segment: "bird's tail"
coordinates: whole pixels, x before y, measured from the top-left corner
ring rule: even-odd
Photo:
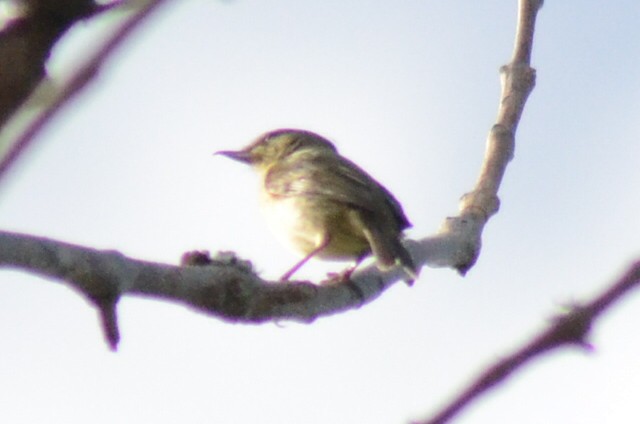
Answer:
[[[383,270],[387,270],[397,266],[401,267],[408,278],[405,281],[410,287],[419,275],[419,271],[407,249],[402,244],[398,235],[384,237],[380,234],[371,233],[369,239],[372,252],[376,258],[379,268]]]
[[[416,266],[414,262],[406,248],[398,241],[399,247],[396,249],[397,255],[395,259],[395,264],[401,267],[409,279],[404,280],[410,287],[419,276],[419,271]]]

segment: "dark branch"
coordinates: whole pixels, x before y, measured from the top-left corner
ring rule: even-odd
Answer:
[[[587,339],[589,331],[597,318],[628,292],[640,284],[640,260],[632,265],[626,273],[606,291],[591,301],[582,305],[573,306],[569,312],[552,320],[551,324],[543,331],[522,347],[504,359],[489,367],[448,404],[431,418],[420,423],[427,424],[440,424],[448,421],[474,400],[503,381],[527,362],[551,350],[567,346],[574,346],[591,349]]]
[[[68,29],[75,23],[92,14],[95,5],[93,0],[74,0],[66,2],[55,3],[46,1],[31,0],[24,2],[24,13],[8,23],[6,27],[0,31],[0,128],[5,123],[16,109],[22,104],[45,75],[45,63],[53,46]]]
[[[119,1],[105,5],[97,5],[91,0],[75,0],[67,2],[53,2],[37,0],[31,0],[34,6],[28,9],[28,13],[0,34],[0,129],[19,108],[36,88],[45,76],[44,66],[54,45],[69,28],[78,21],[113,8],[124,3]],[[102,47],[98,49],[88,61],[78,68],[68,82],[59,89],[51,103],[30,122],[28,127],[12,141],[7,153],[0,158],[0,179],[9,168],[34,140],[36,136],[45,125],[73,96],[84,88],[93,78],[101,66],[110,55],[143,20],[165,0],[151,0],[116,30]]]

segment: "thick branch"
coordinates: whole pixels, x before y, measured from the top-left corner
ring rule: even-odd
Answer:
[[[6,134],[7,130],[5,125],[11,116],[16,116],[20,107],[42,82],[45,75],[44,67],[53,46],[66,31],[77,21],[109,9],[122,3],[117,1],[107,5],[96,5],[93,0],[76,0],[66,3],[31,0],[32,6],[25,17],[18,20],[6,30],[0,33],[0,129],[0,154],[0,178],[34,140],[36,136],[45,125],[73,96],[84,88],[93,78],[103,63],[110,55],[143,20],[163,2],[163,0],[149,0],[119,27],[114,32],[108,40],[82,66],[78,67],[69,80],[56,92],[51,100],[15,138],[7,141],[2,140],[13,137]]]
[[[353,274],[350,281],[345,283],[329,282],[319,286],[308,282],[274,283],[259,278],[247,264],[230,255],[214,258],[209,265],[201,266],[178,266],[134,260],[114,251],[101,251],[48,239],[8,232],[0,232],[0,266],[20,269],[66,282],[102,309],[103,320],[119,297],[127,293],[144,295],[182,303],[200,311],[229,321],[251,323],[285,319],[309,322],[320,316],[328,315],[355,308],[374,299],[403,275],[401,271],[382,273],[374,266],[363,269]],[[107,339],[113,344],[113,335]]]
[[[39,82],[45,75],[45,63],[53,46],[66,31],[76,22],[92,14],[96,6],[92,0],[71,0],[66,2],[54,3],[42,0],[24,0],[23,5],[24,13],[7,24],[5,28],[0,31],[0,128],[11,115],[26,99]]]

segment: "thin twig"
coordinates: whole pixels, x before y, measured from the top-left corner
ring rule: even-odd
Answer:
[[[482,234],[485,224],[499,209],[498,191],[508,164],[513,157],[515,146],[515,134],[527,99],[535,84],[535,70],[530,67],[530,61],[536,15],[542,4],[542,0],[521,0],[519,4],[518,24],[516,34],[516,40],[511,62],[501,68],[501,76],[502,90],[496,122],[493,126],[487,139],[485,155],[479,177],[472,191],[464,195],[460,203],[458,216],[446,218],[437,235],[448,242],[443,246],[446,250],[435,254],[428,252],[431,257],[430,265],[455,268],[463,275],[474,265],[480,253]],[[418,249],[419,254],[428,250]],[[416,262],[423,263],[420,256]]]
[[[484,371],[458,395],[431,418],[420,422],[420,424],[441,424],[448,421],[481,395],[505,380],[517,370],[523,367],[525,363],[551,350],[567,346],[577,346],[590,350],[591,346],[586,338],[595,320],[617,301],[621,300],[626,293],[640,284],[640,261],[636,261],[625,274],[606,291],[589,302],[582,305],[573,306],[569,312],[552,320],[551,324],[547,328],[509,356],[490,366]]]

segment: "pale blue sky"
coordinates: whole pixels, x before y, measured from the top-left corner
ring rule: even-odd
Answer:
[[[569,3],[547,1],[539,16],[533,58],[539,77],[518,130],[516,152],[501,189],[502,208],[486,228],[480,260],[464,279],[452,271],[426,268],[413,288],[398,284],[369,306],[311,324],[230,325],[172,304],[127,296],[120,304],[121,347],[115,355],[102,342],[94,310],[68,288],[15,272],[0,272],[0,422],[185,423],[403,423],[432,411],[485,366],[531,336],[561,305],[593,295],[613,280],[640,251],[639,147],[640,131],[640,3],[634,1]],[[455,214],[459,197],[471,188],[480,167],[486,135],[494,121],[499,93],[498,68],[511,57],[517,1],[452,2],[254,1],[189,0],[171,3],[103,68],[92,87],[71,103],[41,136],[41,141],[0,185],[0,227],[118,251],[137,258],[176,263],[184,250],[233,250],[252,261],[267,279],[277,277],[298,259],[269,233],[257,208],[256,178],[240,164],[211,155],[215,150],[239,148],[264,131],[282,127],[299,127],[319,132],[388,187],[404,205],[417,238],[433,233],[447,215]],[[640,389],[639,344],[640,295],[634,295],[602,320],[594,333],[595,355],[568,350],[543,358],[459,417],[456,423],[620,423],[640,420],[635,393]],[[96,37],[95,24],[77,28],[60,48],[51,72],[57,75],[86,51],[87,41]],[[317,279],[345,264],[320,262],[304,269],[303,276]]]

